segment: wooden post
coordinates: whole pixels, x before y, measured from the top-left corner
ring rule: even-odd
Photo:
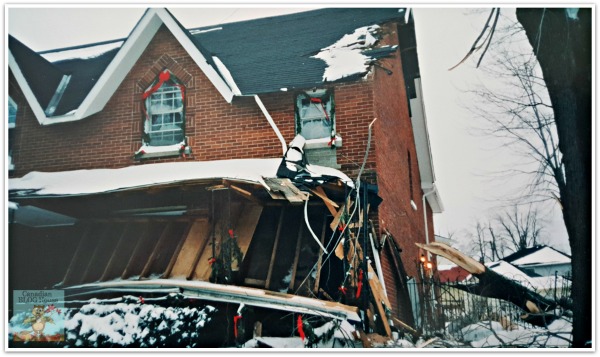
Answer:
[[[276,252],[278,247],[278,244],[281,233],[286,208],[284,206],[281,211],[278,224],[271,256],[270,262],[266,279],[265,289],[269,289],[272,276],[273,269],[276,256]]]
[[[304,228],[302,223],[299,228],[295,253],[294,261],[292,267],[292,272],[290,281],[289,286],[289,291],[293,291],[295,283],[296,276],[299,259],[300,252],[302,243]]]

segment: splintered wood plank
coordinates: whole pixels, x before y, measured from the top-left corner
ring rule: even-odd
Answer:
[[[342,205],[340,209],[332,216],[334,216],[332,221],[330,225],[331,230],[334,231],[336,230],[340,222],[342,216],[344,212],[346,206],[344,205]]]
[[[160,278],[166,278],[170,277],[173,268],[176,262],[178,257],[190,231],[194,225],[194,221],[189,221],[184,231],[178,239],[178,243],[173,252],[165,270]]]
[[[265,182],[270,189],[276,193],[280,193],[284,195],[287,200],[291,203],[301,203],[307,200],[307,196],[302,192],[287,178],[283,179],[279,178],[263,178]]]
[[[75,272],[78,267],[77,267],[82,259],[82,255],[85,249],[84,247],[88,242],[90,236],[94,230],[92,225],[88,225],[80,239],[77,247],[70,264],[60,285],[67,285],[71,283]]]
[[[132,224],[125,224],[124,228],[119,236],[118,240],[114,249],[112,252],[110,257],[100,278],[100,281],[106,281],[109,277],[117,275],[114,271],[114,266],[122,253],[125,245],[125,241],[129,236],[132,231],[133,231]]]
[[[271,255],[270,262],[267,274],[265,289],[269,289],[271,280],[277,251],[278,247],[279,239],[281,234],[286,207],[284,206],[281,211],[278,224],[274,242]]]
[[[321,271],[321,267],[323,256],[323,252],[321,248],[319,248],[319,256],[317,264],[317,268],[314,287],[313,291],[314,291],[315,295],[317,294],[319,290],[319,286]],[[326,233],[327,221],[326,217],[323,217],[323,224],[320,241],[322,246],[324,246],[324,242]]]
[[[301,224],[299,228],[297,239],[294,259],[291,277],[289,285],[289,291],[293,291],[295,283],[296,276],[301,248],[303,238],[304,226]]]
[[[259,205],[245,205],[234,229],[235,234],[237,237],[237,243],[245,259],[245,257],[253,237],[260,218],[263,210],[263,207]]]
[[[80,283],[97,281],[102,271],[98,271],[105,265],[105,261],[107,254],[107,250],[111,249],[114,244],[113,240],[116,233],[120,233],[122,227],[113,223],[114,224],[106,224],[101,227],[100,233],[97,238],[98,242],[92,254],[89,259],[87,266],[82,276]]]
[[[139,256],[141,252],[145,249],[145,246],[150,238],[152,231],[150,222],[144,225],[144,229],[142,233],[137,241],[132,253],[130,256],[126,266],[121,275],[121,279],[126,279],[130,277],[134,272],[135,266],[138,265],[140,257]]]
[[[211,225],[207,219],[198,219],[193,224],[188,234],[178,255],[174,265],[171,271],[170,277],[182,277],[189,278],[194,268],[194,264],[197,259],[199,252],[205,249],[210,235]]]
[[[127,227],[120,236],[119,241],[111,257],[101,280],[108,280],[121,277],[129,262],[137,244],[142,238],[148,228],[148,223],[137,223],[128,223]]]
[[[372,297],[375,303],[376,308],[380,318],[379,320],[383,326],[386,336],[391,337],[392,335],[390,326],[382,302],[389,308],[392,309],[386,296],[382,292],[378,277],[372,268],[369,263],[368,268],[369,273],[367,275],[372,294]]]
[[[153,250],[144,266],[140,275],[140,278],[147,276],[153,263],[159,252],[163,248],[164,244],[167,239],[169,235],[170,231],[174,224],[173,222],[169,222],[169,223],[165,225],[161,234],[155,245]]]
[[[325,192],[321,186],[319,186],[316,188],[311,190],[313,193],[323,200],[323,201],[330,213],[334,216],[337,214],[336,208],[339,208],[339,205],[335,202],[328,198],[328,197]]]

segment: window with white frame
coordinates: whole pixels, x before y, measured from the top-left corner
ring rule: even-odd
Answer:
[[[8,99],[8,128],[11,129],[15,127],[16,123],[16,119],[18,108],[18,107],[15,101],[10,97]]]
[[[335,109],[333,94],[331,91],[323,90],[311,90],[298,95],[296,101],[296,132],[308,140],[314,139],[331,138],[335,136]]]
[[[184,122],[184,108],[181,85],[172,85],[165,82],[154,92],[146,99],[146,105],[148,117],[145,123],[146,145],[153,146],[164,146],[177,144],[183,142],[185,134]]]

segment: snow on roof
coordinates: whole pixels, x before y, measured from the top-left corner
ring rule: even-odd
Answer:
[[[491,263],[487,266],[493,271],[510,279],[518,282],[525,286],[532,287],[533,283],[530,278],[527,274],[511,264],[507,262],[503,261]]]
[[[33,190],[37,196],[52,195],[81,195],[119,191],[128,189],[195,180],[218,178],[222,178],[259,183],[266,187],[262,177],[276,177],[277,170],[281,162],[281,157],[271,159],[246,159],[194,162],[161,163],[141,165],[115,169],[98,169],[57,172],[31,172],[20,178],[9,179],[9,191],[23,191],[23,194],[31,194]],[[352,185],[352,181],[343,173],[335,169],[308,164],[307,169],[313,176],[327,175],[340,178],[344,183]]]
[[[335,43],[328,47],[322,49],[318,54],[312,57],[325,61],[328,67],[324,70],[323,81],[327,81],[331,82],[336,80],[356,74],[366,73],[371,60],[371,58],[363,54],[362,51],[370,48],[378,41],[373,35],[380,27],[376,25],[357,28],[352,34],[347,34]]]
[[[213,27],[215,28],[203,29],[194,29],[190,30],[190,34],[193,35],[205,33],[215,31],[221,30],[224,28],[222,27]]]
[[[547,246],[521,258],[512,261],[513,265],[521,266],[526,265],[537,265],[560,264],[564,264],[572,262],[570,258],[564,254],[550,247]]]
[[[71,59],[88,59],[97,57],[107,52],[121,47],[124,41],[119,41],[107,43],[102,43],[94,45],[82,47],[61,49],[40,53],[41,56],[50,62],[56,62]]]

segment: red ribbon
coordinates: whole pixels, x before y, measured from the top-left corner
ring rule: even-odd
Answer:
[[[144,304],[145,301],[143,297],[141,296],[139,296],[139,302],[140,304]]]
[[[143,93],[142,98],[144,100],[148,98],[152,94],[158,90],[165,82],[171,80],[171,73],[167,70],[165,70],[159,74],[159,79],[157,83],[149,89]],[[181,84],[175,83],[173,84],[180,89],[181,93],[182,101],[184,100],[185,92],[185,87]],[[148,118],[148,115],[144,104],[142,109],[146,118]]]
[[[347,288],[346,288],[342,286],[337,289],[343,294],[346,295],[347,291]]]
[[[234,233],[233,229],[229,229],[228,234],[229,232],[229,236],[233,239],[234,237]]]
[[[215,263],[216,262],[216,258],[212,257],[214,258],[210,258],[208,261],[209,265],[211,265]]]
[[[356,298],[359,298],[361,291],[363,283],[362,281],[363,279],[363,269],[359,270],[359,275],[357,285]]]
[[[239,319],[243,318],[242,317],[241,315],[237,315],[233,317],[234,329],[234,335],[236,339],[238,336],[238,329],[237,324]]]
[[[305,339],[305,334],[303,328],[302,318],[301,315],[298,315],[297,322],[297,327],[301,340],[304,341]]]
[[[159,74],[159,81],[152,87],[142,94],[142,99],[145,99],[160,88],[164,82],[170,79],[170,74],[171,73],[166,70]]]

